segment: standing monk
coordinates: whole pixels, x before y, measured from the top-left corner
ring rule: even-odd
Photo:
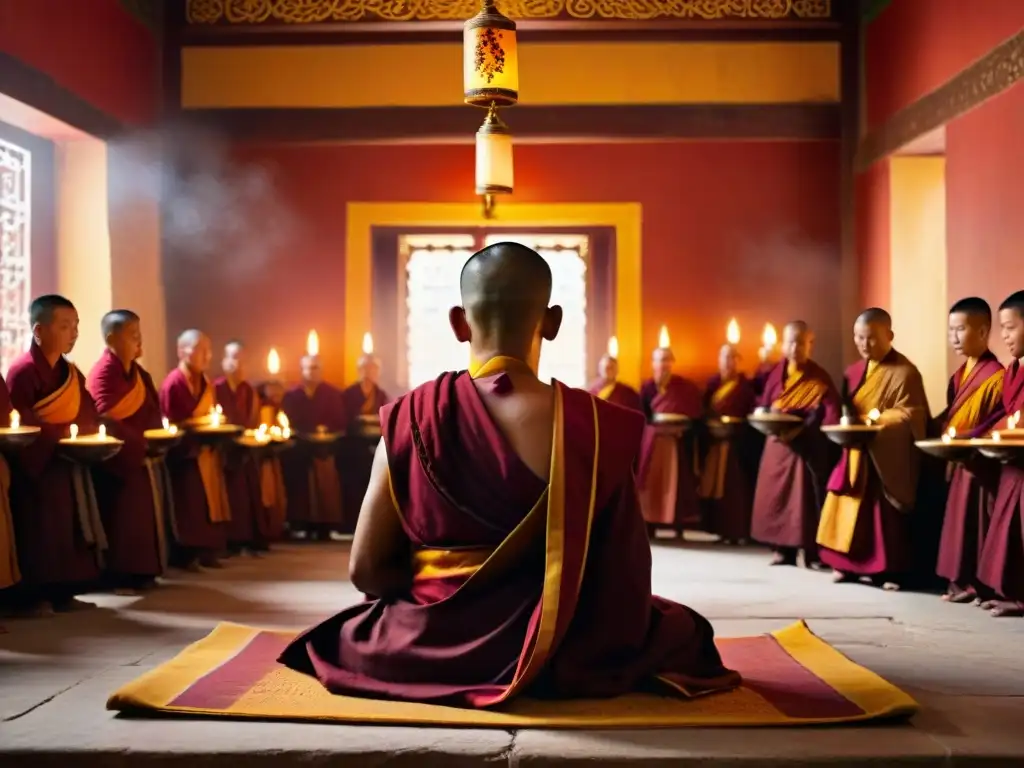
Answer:
[[[947,390],[947,407],[941,418],[943,431],[959,438],[986,436],[1005,415],[1002,398],[1004,369],[988,346],[993,316],[988,303],[980,298],[972,297],[957,301],[949,312],[949,335],[954,351],[966,360],[950,378]],[[948,471],[950,481],[936,569],[937,574],[949,582],[942,599],[956,603],[973,602],[978,595],[977,568],[999,481],[999,464],[982,458],[966,463],[952,464]]]
[[[14,533],[14,526],[10,503],[11,472],[5,457],[0,453],[0,616],[3,612],[4,595],[11,595],[6,591],[22,580],[18,564],[17,551]],[[0,425],[10,427],[11,403],[6,383],[0,378]],[[0,635],[4,628],[0,625]]]
[[[599,398],[611,403],[642,412],[642,406],[639,394],[635,389],[618,381],[619,365],[617,357],[612,354],[614,350],[611,346],[608,353],[601,357],[598,364],[598,377],[588,388],[589,392]]]
[[[718,439],[708,434],[698,489],[698,494],[704,507],[707,530],[719,536],[727,544],[744,543],[750,536],[753,488],[756,475],[757,442],[752,439],[745,426],[730,438]],[[704,395],[704,413],[708,419],[731,417],[745,419],[755,407],[756,399],[752,384],[738,369],[739,354],[730,343],[721,348],[719,356],[719,373],[710,379]]]
[[[287,519],[287,497],[281,460],[275,452],[261,457],[259,462],[261,499],[268,516],[267,541],[280,541],[284,536]],[[272,380],[261,383],[258,388],[260,411],[259,422],[269,427],[281,424],[281,407],[285,391],[283,384],[277,380]]]
[[[364,354],[359,358],[358,365],[359,381],[346,388],[342,393],[345,412],[349,419],[351,426],[357,426],[361,417],[370,417],[376,424],[379,411],[388,401],[388,396],[380,387],[378,383],[381,371],[380,360],[372,354]]]
[[[1024,615],[1024,501],[1024,467],[1019,458],[1015,463],[1003,465],[992,515],[982,551],[977,575],[980,583],[996,593],[995,599],[982,601],[981,605],[996,617]],[[1003,389],[1003,406],[1008,417],[997,427],[1008,427],[1007,421],[1012,418],[1014,426],[1019,427],[1020,414],[1024,407],[1024,308],[1024,291],[1018,291],[1006,299],[1000,307],[999,316],[1001,335],[1013,359],[1005,374]]]
[[[230,520],[230,509],[225,486],[221,458],[216,450],[199,442],[196,438],[186,435],[180,444],[169,452],[167,460],[172,483],[177,541],[181,563],[190,571],[201,567],[222,568],[218,557],[227,547],[227,525]],[[212,346],[209,338],[199,330],[191,329],[182,333],[177,339],[178,366],[165,378],[159,393],[161,409],[170,422],[181,425],[207,417],[216,404],[214,389],[206,375],[212,356]]]
[[[913,442],[925,438],[929,412],[921,375],[915,366],[892,346],[894,337],[890,315],[885,310],[873,308],[863,311],[854,324],[854,340],[862,359],[845,370],[846,391],[851,392],[853,417],[862,423],[873,410],[880,413],[877,423],[883,427],[866,449],[844,448],[841,459],[831,474],[817,536],[822,562],[832,568],[835,582],[867,577],[887,590],[897,590],[910,569],[912,552],[908,528],[917,492],[920,456]]]
[[[350,420],[346,436],[341,442],[337,456],[343,491],[342,507],[345,513],[341,532],[348,534],[354,531],[359,507],[367,488],[374,455],[374,447],[379,440],[380,432],[379,410],[390,399],[378,384],[381,368],[379,359],[370,353],[363,353],[358,362],[359,381],[344,390],[343,397],[346,414]]]
[[[450,320],[457,339],[471,344],[471,372],[445,373],[384,408],[382,433],[348,564],[353,584],[373,599],[351,607],[295,639],[280,658],[289,667],[318,678],[331,693],[482,708],[498,705],[525,693],[562,698],[615,696],[654,682],[681,696],[735,687],[740,679],[723,667],[708,621],[687,607],[650,595],[651,554],[636,501],[632,464],[644,430],[641,415],[604,403],[584,391],[539,381],[536,375],[542,341],[555,338],[561,321],[560,307],[548,307],[552,274],[542,256],[519,244],[501,243],[475,254],[462,269],[461,290],[464,306],[451,309]]]
[[[700,516],[696,477],[693,464],[692,433],[688,435],[678,423],[658,422],[657,414],[683,416],[695,421],[701,414],[701,393],[696,384],[671,372],[675,359],[671,349],[666,346],[655,349],[652,356],[653,377],[644,383],[640,391],[641,403],[648,421],[639,457],[638,478],[641,508],[651,537],[659,527],[671,528],[681,535],[683,528],[699,525]]]
[[[815,336],[805,321],[792,321],[784,327],[782,341],[783,360],[775,367],[765,383],[759,406],[772,411],[800,417],[804,422],[791,432],[766,440],[759,467],[753,507],[752,539],[772,546],[775,554],[771,565],[796,565],[799,552],[803,550],[804,566],[810,568],[820,568],[816,538],[820,512],[825,496],[825,488],[836,451],[833,445],[820,431],[821,425],[838,423],[840,416],[840,397],[829,374],[810,358]]]
[[[268,530],[267,514],[261,499],[259,467],[253,452],[232,445],[226,453],[224,473],[231,513],[231,519],[227,527],[228,548],[236,552],[244,550],[253,553],[267,550]],[[244,346],[240,341],[234,340],[225,345],[222,366],[223,375],[214,381],[216,400],[221,406],[228,423],[237,424],[247,429],[257,429],[260,423],[260,407],[256,391],[245,378]]]
[[[762,346],[759,350],[759,364],[754,376],[752,385],[758,399],[763,395],[769,377],[778,365],[778,360],[776,351],[777,335],[774,326],[768,322],[765,327],[762,337]]]
[[[125,442],[119,453],[94,473],[98,501],[109,543],[107,567],[114,586],[119,592],[130,594],[137,590],[152,587],[166,566],[166,502],[162,463],[148,458],[144,431],[161,427],[160,406],[152,378],[136,361],[143,355],[140,317],[132,311],[121,309],[106,313],[100,324],[107,347],[88,375],[87,387],[95,402],[98,413],[107,423],[109,432]]]
[[[314,539],[327,538],[343,525],[341,486],[332,446],[325,450],[301,441],[295,448],[284,454],[282,460],[288,499],[288,518],[291,531]],[[343,431],[347,425],[342,395],[338,389],[323,381],[319,356],[307,355],[301,359],[302,383],[288,391],[283,398],[282,409],[289,419],[293,431],[307,435],[319,432],[337,433]]]
[[[107,546],[90,474],[83,466],[69,463],[55,454],[58,441],[69,436],[69,426],[76,423],[82,435],[96,432],[98,423],[95,405],[76,366],[63,356],[72,352],[78,337],[79,316],[72,302],[59,295],[45,295],[34,300],[29,308],[33,334],[31,348],[11,364],[7,378],[12,407],[19,412],[22,424],[42,427],[40,436],[18,454],[12,479],[11,505],[22,580],[18,603],[36,616],[93,606],[75,598],[98,580],[103,553]]]

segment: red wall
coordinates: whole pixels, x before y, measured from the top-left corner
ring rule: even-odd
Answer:
[[[531,145],[516,147],[516,202],[640,202],[643,206],[643,310],[645,347],[655,347],[659,325],[668,323],[677,353],[695,374],[712,371],[729,317],[736,316],[744,329],[750,367],[762,325],[769,320],[777,324],[798,315],[819,327],[819,359],[833,369],[838,368],[839,158],[835,143],[694,143]],[[172,335],[187,326],[202,326],[219,342],[240,333],[260,355],[277,344],[292,369],[310,327],[319,331],[328,376],[337,380],[342,374],[340,327],[343,320],[345,205],[347,201],[473,201],[473,151],[471,146],[249,146],[236,148],[230,177],[244,180],[267,171],[272,199],[259,201],[267,216],[251,216],[244,236],[224,234],[224,258],[204,261],[201,266],[185,252],[167,253],[168,327]],[[284,230],[289,237],[267,251],[266,238]],[[236,214],[227,210],[217,212],[218,221]]]
[[[970,294],[981,296],[995,307],[1012,292],[1024,289],[1024,85],[1018,85],[951,123],[947,129],[947,214],[948,280],[951,301]],[[993,339],[994,349],[1005,358],[1006,354],[1001,343]]]
[[[859,175],[856,180],[856,206],[858,267],[860,271],[860,282],[859,303],[861,307],[879,306],[886,307],[891,301],[890,282],[890,184],[889,161],[885,159],[872,165],[866,172]]]
[[[147,125],[154,120],[159,100],[159,47],[152,33],[126,12],[116,0],[3,0],[0,4],[0,49],[48,75],[59,84],[93,105],[129,125]]]
[[[897,111],[937,88],[1002,42],[1024,29],[1024,3],[1019,0],[894,0],[867,28],[865,46],[868,116],[870,128],[877,127]]]

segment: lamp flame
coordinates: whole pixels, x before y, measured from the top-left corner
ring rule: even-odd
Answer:
[[[11,410],[9,418],[10,428],[15,429],[20,429],[20,413],[16,410]]]
[[[280,357],[276,349],[272,347],[269,352],[267,358],[267,371],[270,376],[276,376],[280,373],[281,365]]]
[[[1011,430],[1017,429],[1017,425],[1020,421],[1021,417],[1021,411],[1019,410],[1008,419],[1008,428]]]
[[[363,337],[362,344],[362,353],[365,355],[372,355],[374,351],[374,346],[372,334],[370,332],[366,332]]]
[[[868,426],[876,422],[880,419],[880,411],[876,408],[872,408],[869,412],[867,416],[867,420]]]
[[[666,325],[662,325],[659,334],[658,346],[662,349],[669,349],[671,345],[670,336]]]
[[[277,422],[282,429],[287,429],[291,426],[288,418],[286,414],[282,411],[277,414]]]
[[[607,356],[612,359],[617,359],[619,354],[619,343],[617,337],[613,335],[608,341]]]
[[[317,357],[320,353],[320,347],[318,333],[314,330],[310,330],[307,337],[306,348],[306,354],[311,357]]]
[[[776,329],[771,323],[766,323],[762,337],[762,341],[763,347],[770,349],[774,348],[778,340]]]
[[[726,337],[729,344],[734,346],[739,344],[741,338],[739,325],[736,319],[732,318],[728,324]]]
[[[77,424],[73,423],[69,426],[70,440],[76,440],[78,435],[79,429]]]
[[[954,426],[950,426],[947,431],[947,436],[951,439],[956,438],[957,432],[956,428]]]
[[[106,426],[101,424],[98,429],[99,440],[104,442],[107,438]]]

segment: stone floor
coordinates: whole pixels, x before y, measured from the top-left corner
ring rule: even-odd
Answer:
[[[0,765],[16,767],[88,765],[122,768],[148,760],[154,765],[192,767],[215,760],[221,765],[322,765],[455,768],[472,765],[544,766],[549,765],[609,766],[714,764],[744,766],[904,765],[1023,764],[1024,753],[1024,620],[991,618],[974,607],[942,604],[935,595],[887,593],[862,585],[834,585],[822,574],[787,568],[768,568],[763,551],[724,549],[711,544],[663,542],[655,547],[654,582],[660,594],[689,603],[712,619],[721,635],[748,635],[782,627],[801,617],[843,652],[909,691],[924,709],[910,724],[866,727],[779,729],[706,729],[582,732],[457,730],[246,722],[121,719],[104,710],[105,699],[115,688],[169,658],[223,619],[265,626],[302,627],[358,597],[345,580],[347,545],[287,545],[262,560],[234,559],[223,571],[179,576],[143,599],[96,595],[100,610],[45,620],[8,622],[8,634],[0,636]]]

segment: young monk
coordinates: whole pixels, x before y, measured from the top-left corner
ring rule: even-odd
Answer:
[[[833,569],[833,578],[837,583],[865,577],[887,590],[897,590],[910,569],[912,554],[909,532],[910,515],[916,498],[920,455],[913,442],[924,438],[930,414],[921,376],[915,365],[893,348],[892,317],[884,310],[871,307],[860,314],[854,325],[854,340],[862,359],[848,368],[845,374],[847,391],[851,394],[852,417],[863,421],[873,409],[879,411],[882,429],[865,450],[845,448],[829,480],[817,536],[822,562]]]
[[[40,436],[18,454],[12,479],[11,505],[22,580],[19,607],[39,617],[93,606],[75,598],[97,582],[107,544],[90,475],[85,468],[62,459],[56,453],[58,440],[68,437],[70,424],[77,424],[81,435],[94,434],[99,426],[95,406],[78,369],[63,356],[72,352],[78,337],[79,316],[72,302],[60,295],[46,295],[33,300],[30,309],[33,337],[31,348],[11,364],[7,378],[12,407],[19,412],[22,424],[42,427]]]
[[[232,519],[227,526],[228,549],[233,552],[247,552],[254,555],[268,549],[268,525],[267,514],[262,502],[259,469],[255,455],[249,450],[234,447],[226,453],[224,473]],[[240,425],[247,429],[259,428],[260,406],[256,391],[245,378],[245,349],[240,341],[234,340],[225,345],[222,366],[223,375],[214,381],[216,399],[222,408],[227,422]]]
[[[311,539],[326,539],[343,526],[341,483],[333,451],[320,451],[301,441],[297,446],[282,456],[288,500],[288,519],[291,532]],[[292,430],[300,434],[311,434],[318,431],[341,432],[348,426],[342,393],[335,387],[323,381],[319,356],[306,355],[301,361],[302,382],[285,394],[281,407],[290,421]]]
[[[639,394],[636,390],[618,380],[619,364],[617,359],[605,354],[600,359],[598,365],[598,377],[588,388],[589,392],[599,398],[618,405],[638,411],[642,411],[642,407]]]
[[[981,298],[971,297],[956,302],[949,312],[949,338],[954,351],[966,360],[951,377],[947,390],[947,407],[940,420],[944,434],[953,430],[957,438],[986,436],[1005,415],[1002,398],[1004,369],[988,346],[993,316],[988,303]],[[977,573],[978,563],[999,482],[999,464],[984,459],[950,465],[948,475],[950,480],[936,571],[949,585],[942,599],[955,603],[971,603],[978,597]]]
[[[383,432],[349,560],[352,584],[374,598],[345,610],[296,639],[280,657],[284,665],[317,678],[334,694],[483,707],[498,705],[524,693],[567,698],[616,696],[658,680],[670,691],[687,695],[737,686],[739,675],[723,668],[708,620],[681,605],[650,595],[651,554],[636,501],[632,467],[644,427],[641,416],[555,382],[550,387],[536,377],[542,341],[556,338],[562,309],[549,306],[551,271],[540,255],[520,244],[500,243],[478,252],[464,266],[460,283],[464,306],[451,309],[450,321],[458,341],[471,344],[471,372],[446,373],[382,409]]]
[[[707,434],[698,490],[698,495],[703,506],[707,530],[719,536],[727,544],[743,544],[750,536],[753,488],[757,468],[756,459],[757,444],[744,430],[727,439],[717,439]],[[745,418],[754,409],[756,398],[752,384],[738,369],[739,355],[735,347],[727,343],[719,351],[719,373],[709,380],[704,396],[704,413],[709,420],[724,417]]]
[[[671,528],[680,536],[685,528],[699,527],[700,515],[696,477],[693,464],[693,436],[684,432],[676,423],[657,424],[654,419],[656,414],[683,415],[694,421],[701,416],[701,392],[695,383],[672,372],[675,359],[671,349],[659,348],[652,353],[653,377],[643,384],[640,391],[641,404],[649,421],[639,456],[638,477],[641,508],[651,537],[660,528]]]
[[[11,477],[10,468],[4,456],[0,453],[0,617],[4,612],[4,606],[11,594],[11,590],[21,579],[14,533],[14,525],[10,505],[10,495]],[[0,378],[0,426],[10,427],[11,403],[6,383]],[[0,624],[0,635],[5,631]]]
[[[981,606],[997,617],[1024,616],[1024,501],[1024,466],[1019,462],[1002,466],[993,512],[981,554],[977,576],[980,583],[995,592],[996,598],[981,601]],[[1019,429],[1018,416],[1024,408],[1024,299],[1024,291],[1018,291],[1007,298],[999,308],[999,322],[1002,339],[1013,359],[1006,371],[1003,386],[1003,407],[1007,416],[996,428],[1007,428],[1010,417]]]
[[[829,374],[810,358],[815,336],[806,322],[797,320],[788,323],[783,329],[781,350],[783,358],[766,380],[759,407],[775,412],[799,416],[804,422],[792,431],[766,440],[759,468],[753,506],[752,538],[774,549],[773,566],[795,566],[802,550],[805,568],[821,568],[816,540],[820,509],[825,497],[825,485],[837,451],[819,429],[823,425],[838,423],[840,416],[840,397]]]
[[[140,317],[130,310],[120,309],[109,312],[102,318],[101,329],[106,345],[105,351],[89,373],[87,387],[110,433],[125,442],[118,454],[94,473],[97,497],[109,543],[107,563],[108,575],[118,593],[128,594],[154,586],[156,577],[164,572],[167,555],[165,485],[161,463],[148,458],[144,431],[161,427],[161,415],[158,397],[151,377],[136,361],[143,355]]]
[[[201,567],[222,568],[218,557],[227,547],[227,526],[231,518],[220,456],[217,451],[187,435],[179,445],[168,453],[167,461],[172,484],[179,561],[187,570],[198,571]],[[178,366],[165,378],[159,393],[161,409],[170,422],[183,428],[190,422],[207,418],[216,405],[215,390],[206,375],[212,356],[212,346],[209,338],[199,330],[191,329],[183,332],[177,339]]]

